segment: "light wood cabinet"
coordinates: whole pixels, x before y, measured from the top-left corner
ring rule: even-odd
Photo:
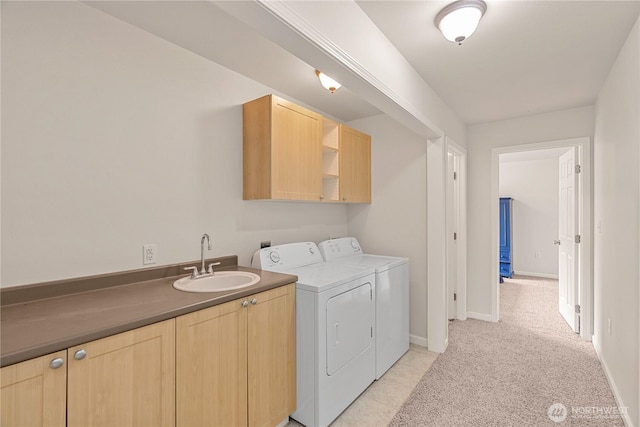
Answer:
[[[5,426],[54,427],[64,427],[66,423],[66,412],[67,354],[66,350],[16,364],[4,367],[0,371],[1,388],[0,393],[1,408],[0,417],[0,425]]]
[[[1,426],[89,427],[164,426],[274,426],[296,410],[295,284],[290,284],[189,314],[94,341],[45,356],[0,368]]]
[[[320,200],[322,189],[322,178],[321,174],[322,162],[321,134],[322,116],[316,113],[273,95],[268,95],[243,105],[243,196],[244,200],[261,199],[306,200]]]
[[[177,318],[177,369],[176,376],[177,388],[177,427],[197,426],[273,426],[295,411],[296,400],[295,373],[295,285],[291,284],[186,315]]]
[[[371,203],[371,137],[368,135],[342,124],[341,123],[340,128],[339,161],[339,178],[340,197],[341,201],[351,203]]]
[[[248,321],[247,345],[248,355],[248,425],[259,427],[274,426],[296,410],[296,350],[295,327],[295,285],[291,284],[260,293],[250,298],[250,304],[247,311]]]
[[[172,319],[67,349],[69,353],[68,374],[68,394],[67,423],[68,427],[83,426],[173,426],[175,422],[175,320]]]
[[[269,95],[243,104],[243,200],[264,199],[359,203],[371,203],[371,140],[370,136],[273,95]]]
[[[240,426],[247,425],[247,370],[246,337],[247,325],[246,308],[242,306],[242,301],[237,300],[181,316],[176,319],[176,425],[185,427],[192,426]]]

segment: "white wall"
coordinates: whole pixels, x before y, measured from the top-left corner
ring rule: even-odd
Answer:
[[[394,256],[402,256],[410,258],[410,332],[414,342],[426,345],[427,329],[427,270],[426,265],[427,255],[426,188],[427,143],[421,138],[387,116],[377,116],[371,118],[353,121],[348,124],[372,135],[372,198],[374,202],[370,205],[350,205],[348,209],[348,233],[358,238],[364,250],[369,253]]]
[[[639,222],[640,178],[638,170],[640,135],[640,20],[638,20],[612,68],[599,94],[596,106],[596,118],[594,144],[594,294],[595,300],[593,341],[622,406],[628,406],[630,419],[634,426],[640,425],[639,406],[639,309],[638,305],[640,276],[638,271],[639,249]],[[608,332],[608,319],[611,319],[611,333]]]
[[[558,239],[558,196],[558,158],[553,158],[532,160],[512,161],[500,161],[499,174],[499,197],[512,197],[512,220],[513,268],[517,274],[536,275],[547,277],[558,277],[558,247],[553,244],[553,240]]]
[[[491,190],[491,153],[493,148],[573,138],[592,135],[594,123],[594,107],[588,106],[568,110],[469,126],[467,132],[468,203],[467,207],[468,223],[468,273],[467,306],[468,313],[476,313],[485,318],[490,318],[492,310],[491,303],[491,290],[494,281],[491,272],[491,246],[492,202],[490,194]]]
[[[83,4],[74,2],[2,2],[2,286],[17,285],[142,267],[142,244],[154,243],[159,246],[159,265],[198,259],[200,237],[205,231],[213,237],[211,256],[239,254],[241,264],[247,265],[262,239],[276,244],[299,240],[324,240],[330,235],[347,234],[347,207],[341,205],[242,201],[242,104],[273,90]]]

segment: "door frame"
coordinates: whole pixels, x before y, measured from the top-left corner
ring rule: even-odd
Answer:
[[[491,191],[490,195],[492,210],[491,228],[492,232],[491,247],[491,277],[493,282],[491,286],[491,320],[495,322],[499,321],[499,271],[498,267],[499,207],[499,158],[500,154],[530,151],[552,148],[578,147],[578,163],[582,167],[578,178],[579,182],[579,190],[577,194],[580,199],[578,206],[578,232],[581,237],[581,242],[578,246],[578,283],[581,324],[580,336],[587,341],[591,341],[593,332],[593,284],[592,261],[593,257],[592,246],[592,222],[591,205],[592,201],[591,178],[592,165],[591,160],[591,141],[589,137],[576,138],[493,148],[491,154]]]
[[[446,136],[427,140],[427,300],[427,341],[429,350],[439,353],[444,352],[448,345],[447,284],[447,265],[448,240],[446,234],[448,223],[446,211],[446,178],[449,149],[454,150],[461,155],[460,170],[461,189],[460,194],[460,211],[461,219],[460,236],[457,253],[459,262],[457,271],[459,300],[465,303],[458,305],[457,315],[462,319],[466,319],[466,280],[467,276],[466,253],[467,244],[466,219],[466,150]]]

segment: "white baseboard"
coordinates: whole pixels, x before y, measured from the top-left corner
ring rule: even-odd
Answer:
[[[530,272],[518,271],[514,271],[514,274],[517,275],[528,276],[544,278],[554,279],[558,279],[560,277],[556,274],[550,274],[544,273]]]
[[[471,318],[473,319],[487,321],[491,322],[492,318],[491,314],[479,313],[467,311],[467,318]]]
[[[602,367],[605,374],[605,376],[614,395],[615,400],[618,407],[629,407],[625,405],[620,395],[617,387],[613,379],[607,364],[604,358],[602,357],[600,340],[598,336],[594,334],[593,336],[592,343]],[[626,426],[631,427],[635,427],[631,420],[628,412],[622,414]]]
[[[423,347],[428,348],[428,339],[426,338],[413,335],[410,335],[410,343]]]

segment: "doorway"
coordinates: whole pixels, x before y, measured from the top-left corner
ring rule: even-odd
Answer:
[[[566,287],[564,295],[566,313],[561,312],[571,327],[579,331],[582,339],[591,340],[593,311],[590,256],[591,250],[590,181],[590,138],[577,138],[573,139],[498,148],[492,150],[492,189],[491,193],[493,210],[492,231],[492,270],[495,283],[492,287],[492,321],[499,320],[499,301],[498,240],[499,228],[498,201],[500,194],[500,169],[501,159],[540,159],[551,156],[557,159],[564,153],[573,152],[578,169],[574,169],[575,165],[571,165],[571,169],[579,172],[571,177],[575,179],[575,184],[572,188],[578,201],[575,212],[570,212],[568,216],[575,215],[575,231],[566,234],[575,240],[575,253],[570,256],[575,265],[575,277],[569,277],[576,282],[575,294],[569,294]],[[560,276],[568,277],[571,271],[559,271],[561,267],[566,267],[571,264],[558,265],[558,253],[557,246],[549,247],[558,237],[562,227],[547,227],[546,235],[542,230],[528,230],[531,241],[524,245],[520,242],[520,255],[517,247],[513,257],[520,257],[520,267],[516,267],[516,273],[526,274],[533,273],[542,277],[553,278]],[[562,195],[561,187],[555,187],[555,193],[560,207]],[[556,209],[555,217],[560,225],[560,210]],[[563,294],[559,292],[560,307],[563,307]],[[565,248],[570,247],[569,243],[565,241]],[[572,297],[575,302],[567,303]],[[559,175],[559,168],[554,171]]]

